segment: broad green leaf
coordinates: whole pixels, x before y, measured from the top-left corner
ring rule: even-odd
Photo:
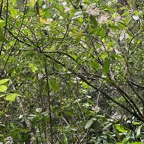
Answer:
[[[65,133],[63,135],[64,139],[64,143],[67,144],[68,144],[68,139]]]
[[[117,123],[116,128],[119,132],[124,132],[124,133],[128,131],[128,129],[126,127],[122,126],[119,124],[118,125]]]
[[[34,64],[30,63],[29,62],[29,66],[32,72],[35,73],[37,69],[37,68]]]
[[[107,49],[109,50],[111,48],[112,44],[113,43],[109,41],[107,45]]]
[[[92,3],[91,2],[90,0],[84,0],[83,3],[88,4]]]
[[[16,18],[18,14],[18,11],[12,7],[9,8],[11,15],[15,18]]]
[[[135,121],[131,123],[134,125],[140,125],[140,122]]]
[[[102,28],[100,32],[100,37],[103,38],[105,37],[107,31],[106,28]]]
[[[122,144],[129,144],[128,141],[129,141],[128,138],[124,138],[122,142]]]
[[[79,43],[82,36],[82,31],[79,31],[77,34],[76,39],[76,43]]]
[[[0,80],[0,85],[1,85],[9,81],[9,79],[4,79]]]
[[[85,125],[85,129],[91,128],[89,127],[93,124],[94,120],[92,117],[88,122],[87,120],[87,123]]]
[[[0,92],[5,92],[7,90],[7,86],[3,85],[0,85]]]
[[[101,54],[101,58],[104,60],[107,56],[108,55],[106,51]]]
[[[6,95],[3,94],[1,95],[0,96],[0,97],[4,97]]]
[[[0,42],[8,42],[5,38],[3,34],[3,32],[1,28],[0,29]]]
[[[97,26],[97,22],[94,16],[91,15],[90,18],[91,23],[96,27]]]
[[[5,25],[5,21],[4,20],[0,20],[0,28],[4,27]]]
[[[57,3],[55,6],[56,9],[61,13],[63,13],[63,6]]]
[[[111,61],[110,59],[106,59],[104,63],[103,68],[104,73],[108,73],[110,67]]]
[[[90,88],[90,87],[86,82],[82,82],[82,87],[85,88]]]
[[[74,113],[69,111],[65,111],[64,113],[68,116],[74,116],[75,114]]]
[[[21,95],[14,93],[8,93],[6,96],[5,100],[10,101],[15,101],[16,97]]]
[[[97,62],[93,61],[94,62],[91,62],[92,67],[96,69],[99,69],[100,67],[100,66]]]
[[[50,85],[53,90],[59,90],[59,87],[55,81],[56,80],[51,79],[50,81]]]

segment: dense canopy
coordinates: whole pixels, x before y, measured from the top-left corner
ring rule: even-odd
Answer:
[[[142,144],[144,141],[144,129],[143,127],[144,117],[144,44],[143,40],[144,36],[144,0],[49,0],[1,0],[0,3],[0,143],[13,144],[84,144],[132,144]]]

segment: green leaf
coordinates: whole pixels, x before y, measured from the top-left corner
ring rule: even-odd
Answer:
[[[33,8],[34,7],[36,2],[38,1],[36,0],[28,0],[28,5]]]
[[[6,96],[5,100],[10,101],[15,101],[15,100],[17,96],[21,96],[21,95],[14,93],[8,93]]]
[[[100,67],[100,66],[97,62],[93,61],[94,62],[91,62],[92,67],[96,69],[99,69]]]
[[[94,122],[94,118],[92,118],[88,121],[87,122],[85,125],[85,129],[91,128],[90,127],[93,123]]]
[[[55,6],[56,9],[61,13],[63,13],[63,6],[57,3]]]
[[[133,142],[130,144],[144,144],[144,142]]]
[[[66,134],[63,135],[64,139],[64,143],[67,144],[68,144],[68,139],[66,135]]]
[[[59,90],[59,87],[55,81],[56,80],[51,79],[50,81],[50,85],[53,90]]]
[[[96,27],[97,26],[97,22],[94,16],[91,15],[90,18],[91,23]]]
[[[37,70],[37,68],[34,64],[30,63],[29,62],[29,66],[32,72],[35,73]]]
[[[90,88],[90,87],[86,82],[82,82],[82,87],[85,88]]]
[[[0,42],[8,42],[5,38],[3,34],[3,32],[1,28],[0,29]]]
[[[7,86],[3,85],[0,85],[0,92],[5,92],[7,90]]]
[[[117,123],[116,128],[119,132],[127,132],[128,130],[126,127],[122,126],[119,124],[118,125]]]
[[[65,111],[64,113],[68,116],[74,116],[75,114],[74,113],[69,111]]]
[[[82,35],[82,31],[79,31],[76,36],[76,43],[78,44],[80,42]]]
[[[110,59],[106,59],[103,66],[103,71],[105,74],[109,72],[110,64],[111,64],[111,60]]]
[[[9,81],[9,79],[4,79],[0,80],[0,85],[1,85]]]
[[[0,20],[0,28],[4,27],[5,25],[5,21],[4,20]]]
[[[18,11],[11,6],[9,9],[12,16],[12,17],[16,18],[18,14]]]
[[[100,37],[103,38],[105,37],[107,31],[106,28],[102,28],[100,32]]]

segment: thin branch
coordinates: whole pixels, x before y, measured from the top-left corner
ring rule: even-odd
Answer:
[[[49,115],[50,121],[50,130],[51,140],[51,144],[54,144],[53,137],[53,127],[52,118],[51,105],[51,97],[50,92],[49,79],[49,75],[47,70],[47,66],[46,59],[45,60],[45,67],[46,81],[47,90],[48,104]]]

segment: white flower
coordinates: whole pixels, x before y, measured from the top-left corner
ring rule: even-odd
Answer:
[[[23,117],[23,115],[21,115],[20,114],[19,119],[22,119]]]
[[[70,12],[71,10],[71,8],[65,6],[64,9],[64,13]]]
[[[98,20],[98,21],[100,24],[105,23],[107,22],[109,17],[105,15],[101,15]]]
[[[88,15],[96,16],[100,14],[100,10],[98,8],[94,8],[88,7],[86,11],[86,13],[90,14]]]
[[[78,83],[80,80],[80,78],[79,77],[75,77],[74,79],[73,77],[74,83]]]
[[[36,108],[36,112],[39,113],[42,111],[42,108]]]
[[[6,144],[13,144],[13,139],[10,135],[9,137],[7,137],[4,139],[5,143]]]
[[[100,111],[100,107],[97,105],[94,106],[96,107],[92,107],[92,110],[97,113]]]
[[[137,21],[138,19],[139,21],[139,16],[137,15],[133,15],[132,18]]]

